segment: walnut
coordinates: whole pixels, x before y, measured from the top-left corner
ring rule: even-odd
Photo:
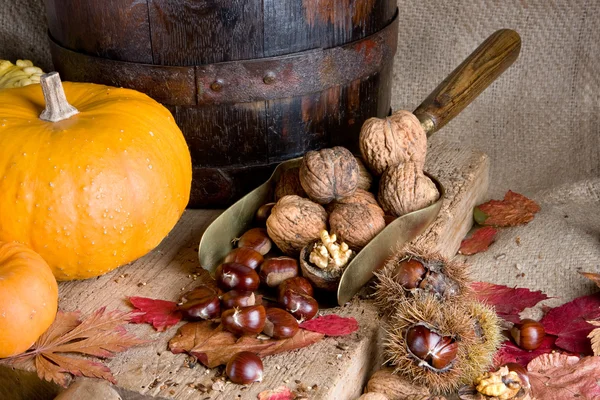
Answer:
[[[357,187],[359,174],[359,168],[356,159],[348,149],[339,146],[333,148],[307,152],[304,157],[300,169],[300,181],[303,188],[307,194],[312,200],[321,204],[327,204],[334,200],[353,194]]]
[[[507,400],[516,398],[523,386],[523,383],[518,374],[514,371],[509,371],[508,367],[504,366],[497,371],[493,372],[487,372],[483,375],[477,378],[475,383],[477,392],[489,397],[497,398],[499,400]]]
[[[299,167],[294,167],[283,171],[283,172],[275,187],[275,201],[277,201],[283,197],[287,195],[297,195],[301,197],[306,197],[306,194],[300,183],[299,176]]]
[[[329,217],[329,221],[331,232],[336,234],[339,239],[347,243],[351,249],[358,251],[373,239],[379,232],[385,228],[384,212],[379,206],[370,204],[339,204],[334,208]]]
[[[361,159],[357,157],[356,159],[358,164],[359,170],[359,176],[358,181],[357,188],[362,189],[366,191],[370,190],[373,180],[373,177],[366,167]]]
[[[435,185],[432,180],[421,172],[420,166],[413,162],[409,162],[388,168],[383,175],[380,182],[378,198],[380,204],[384,211],[395,216],[401,216],[410,212],[421,209],[435,202],[438,198],[439,194]]]
[[[375,175],[380,176],[388,167],[409,161],[413,161],[422,169],[425,162],[427,147],[427,137],[417,118],[411,112],[401,110],[384,119],[370,118],[363,124],[359,139],[359,145],[363,160],[369,168]]]
[[[335,234],[330,235],[326,230],[322,230],[319,240],[310,243],[302,249],[300,256],[300,264],[303,276],[308,279],[318,288],[325,290],[332,291],[336,290],[340,279],[345,268],[354,254],[348,247],[346,243],[337,241],[337,238]]]
[[[325,210],[322,206],[304,198],[294,195],[289,195],[281,198],[274,206],[266,223],[268,235],[282,252],[291,256],[297,256],[304,246],[320,237],[320,232],[327,228],[327,214]]]
[[[366,388],[366,393],[384,393],[390,400],[394,399],[419,398],[427,398],[431,395],[429,389],[423,386],[420,386],[412,382],[412,380],[394,373],[391,368],[384,368],[374,373],[368,382]]]

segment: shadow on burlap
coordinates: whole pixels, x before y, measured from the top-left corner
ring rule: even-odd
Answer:
[[[413,110],[423,98],[477,46],[490,34],[499,28],[512,28],[520,33],[523,43],[521,56],[513,66],[469,108],[437,134],[456,145],[476,147],[491,157],[490,197],[500,198],[509,188],[538,200],[543,208],[533,222],[526,226],[502,230],[488,252],[467,258],[474,268],[474,279],[542,290],[559,303],[596,290],[595,286],[577,274],[578,270],[600,272],[600,29],[600,2],[593,0],[556,1],[536,0],[451,0],[399,1],[400,17],[399,43],[395,64],[392,108]],[[0,59],[29,58],[46,70],[51,69],[42,0],[0,0]]]

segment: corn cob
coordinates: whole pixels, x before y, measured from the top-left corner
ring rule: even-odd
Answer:
[[[32,62],[28,60],[17,60],[16,65],[6,60],[0,60],[0,89],[18,87],[24,86],[40,82],[40,77],[44,72],[38,67],[34,66]]]

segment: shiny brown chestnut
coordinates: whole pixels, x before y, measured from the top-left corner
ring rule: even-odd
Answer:
[[[247,247],[239,247],[232,250],[228,253],[223,261],[225,263],[233,262],[244,265],[252,269],[257,269],[261,265],[264,260],[263,255],[251,248]]]
[[[541,345],[545,336],[545,330],[542,324],[532,319],[523,319],[520,324],[516,324],[511,330],[511,335],[518,346],[525,350],[535,350]]]
[[[275,339],[282,339],[292,337],[299,331],[299,325],[295,317],[286,311],[278,308],[270,308],[266,310],[266,321],[263,329],[263,333]]]
[[[455,359],[458,351],[458,345],[452,337],[442,336],[427,327],[423,325],[415,325],[408,329],[406,336],[406,344],[411,353],[417,358],[426,362],[435,369],[439,370],[443,370],[449,367]]]
[[[288,289],[283,294],[281,298],[281,304],[296,318],[306,320],[312,319],[318,313],[318,304],[316,300],[310,296]]]
[[[260,358],[256,354],[249,352],[240,352],[233,355],[226,365],[226,373],[231,381],[237,384],[248,384],[262,381],[263,377],[263,364]]]
[[[312,297],[314,293],[313,287],[310,281],[306,278],[297,276],[297,277],[290,278],[282,282],[278,287],[278,301],[282,304],[282,298],[284,293],[288,290],[292,290],[299,293],[305,294]]]
[[[220,289],[215,286],[202,284],[187,292],[182,295],[179,301],[181,304],[185,303],[189,301],[203,299],[209,297],[219,296],[221,293]]]
[[[233,263],[224,263],[218,266],[215,272],[215,278],[219,287],[220,287],[224,290],[230,290],[234,289],[248,291],[255,291],[259,286],[260,281],[258,274],[252,269],[241,264],[231,262]]]
[[[221,319],[221,323],[225,329],[237,335],[254,334],[260,333],[263,329],[265,324],[266,316],[265,308],[261,305],[246,307],[229,309],[222,312]]]
[[[230,290],[232,291],[227,292],[221,296],[221,302],[223,310],[237,307],[247,307],[256,305],[256,296],[254,292],[248,291]]]
[[[251,248],[258,252],[263,256],[269,252],[272,246],[272,242],[267,233],[267,230],[264,228],[252,228],[243,234],[239,239],[237,243],[237,247],[244,247]]]
[[[276,287],[286,280],[298,276],[298,261],[293,258],[285,256],[279,257],[269,258],[261,264],[259,276],[261,281],[270,287]]]
[[[502,365],[507,367],[509,371],[512,371],[516,373],[521,381],[520,384],[522,388],[528,389],[531,387],[528,372],[525,367],[519,364],[515,363],[505,363],[507,364]]]
[[[190,300],[182,304],[178,305],[177,309],[181,312],[183,319],[190,321],[194,321],[218,318],[220,314],[220,298],[215,294],[215,295],[197,299]]]
[[[427,271],[423,264],[419,261],[413,258],[409,258],[402,261],[396,267],[394,279],[406,289],[414,289],[418,287],[421,282]]]
[[[272,203],[268,203],[261,206],[257,211],[255,215],[256,224],[265,225],[267,218],[270,216],[273,206],[277,203],[273,202]]]

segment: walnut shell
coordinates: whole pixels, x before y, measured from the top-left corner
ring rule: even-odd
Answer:
[[[358,181],[357,188],[362,189],[366,191],[369,191],[371,187],[373,182],[373,178],[371,174],[361,159],[357,157],[356,159],[358,164],[359,170],[359,176]]]
[[[357,251],[361,249],[375,237],[379,232],[385,228],[385,223],[383,210],[379,206],[370,204],[339,204],[334,208],[329,217],[330,230],[337,235],[339,241],[346,242],[351,249]]]
[[[315,244],[321,242],[318,240],[310,243],[303,248],[300,254],[300,265],[302,272],[302,276],[308,279],[317,288],[328,291],[333,291],[337,290],[339,282],[345,268],[340,268],[334,271],[321,269],[311,263],[309,259],[311,251],[313,250]]]
[[[327,229],[327,214],[325,210],[322,206],[304,198],[294,195],[289,195],[280,199],[273,208],[266,222],[267,230],[269,236],[281,251],[290,256],[297,256],[305,245],[314,240],[319,239],[321,230]]]
[[[364,122],[360,134],[359,145],[363,160],[369,168],[375,175],[380,176],[388,167],[410,161],[416,162],[422,170],[424,165],[427,149],[427,137],[418,119],[408,111],[401,110],[384,119],[371,118]]]
[[[374,373],[369,380],[366,387],[366,393],[382,393],[391,400],[398,400],[405,399],[410,396],[423,396],[419,398],[426,398],[430,396],[430,390],[426,387],[417,385],[408,378],[395,374],[391,368],[384,368]]]
[[[297,195],[301,197],[306,197],[306,194],[300,183],[299,174],[299,167],[294,167],[283,171],[283,172],[275,187],[275,201],[277,201],[283,197],[287,195]]]
[[[338,146],[328,149],[324,149],[317,151],[310,151],[305,154],[300,169],[300,182],[304,190],[310,199],[321,204],[327,204],[333,201],[353,194],[357,187],[359,174],[359,168],[356,159],[348,149]]]
[[[420,167],[417,163],[411,162],[389,167],[383,175],[380,182],[378,197],[379,202],[384,211],[395,216],[401,216],[410,212],[421,209],[435,202],[439,198],[439,193],[433,181],[422,172]]]
[[[325,206],[326,211],[330,214],[334,210],[337,205],[346,204],[361,204],[366,205],[370,204],[379,207],[379,205],[374,195],[371,193],[359,188],[350,196],[345,197],[329,204]]]

